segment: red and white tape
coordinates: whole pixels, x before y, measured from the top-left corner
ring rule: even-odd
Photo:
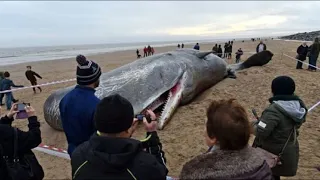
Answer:
[[[286,54],[282,54],[285,56],[289,58],[300,62],[307,65],[317,69],[320,70],[320,68],[318,67],[305,62],[298,59],[290,56]]]
[[[3,93],[11,92],[21,90],[32,88],[37,87],[39,87],[51,85],[64,83],[69,82],[76,81],[75,77],[74,79],[69,79],[57,81],[45,83],[43,84],[33,86],[29,86],[20,88],[12,89],[10,90],[0,91],[0,94]]]
[[[46,153],[50,155],[56,156],[59,157],[66,159],[69,159],[70,161],[70,157],[67,151],[63,149],[57,148],[55,147],[42,144],[41,144],[37,147],[33,149],[35,150]]]

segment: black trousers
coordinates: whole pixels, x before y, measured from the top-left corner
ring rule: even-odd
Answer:
[[[30,81],[32,86],[38,85],[37,84],[37,82],[35,81]],[[42,91],[41,87],[36,87],[41,91]],[[33,88],[33,91],[36,92],[35,88]]]
[[[301,62],[300,61],[304,61],[307,59],[305,58],[300,58],[297,60],[301,60],[299,61],[297,61],[296,69],[302,69],[303,63]]]

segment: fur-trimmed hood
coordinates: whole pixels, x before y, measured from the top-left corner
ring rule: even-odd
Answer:
[[[272,180],[272,174],[270,169],[266,162],[262,159],[260,157],[257,151],[253,148],[249,146],[239,151],[229,151],[217,149],[212,152],[207,153],[196,157],[188,162],[184,165],[180,175],[180,179],[238,179],[265,179]]]

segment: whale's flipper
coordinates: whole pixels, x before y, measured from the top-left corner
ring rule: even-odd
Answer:
[[[196,55],[199,59],[203,59],[204,57],[212,53],[212,51],[207,51],[209,52],[200,52],[196,53]]]

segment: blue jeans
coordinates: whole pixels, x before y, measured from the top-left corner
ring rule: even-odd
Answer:
[[[317,58],[319,57],[312,55],[310,55],[309,60],[309,64],[310,64],[314,66],[316,66]],[[308,69],[315,70],[316,70],[316,68],[309,65]]]
[[[13,98],[12,93],[13,92],[7,92],[9,93],[5,93],[6,97],[6,102],[7,110],[10,110],[11,108]]]

